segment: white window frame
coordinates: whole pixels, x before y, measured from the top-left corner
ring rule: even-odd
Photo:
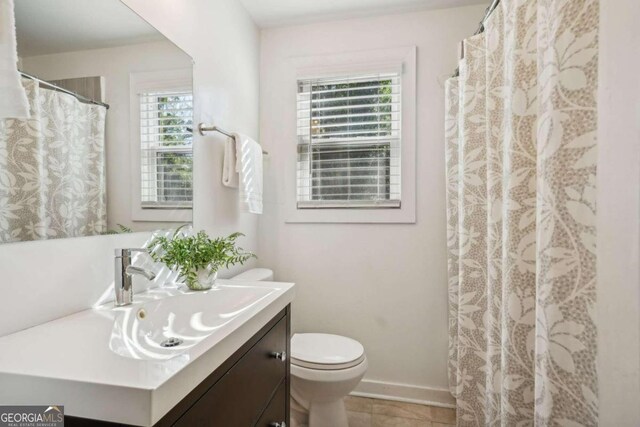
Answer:
[[[178,69],[130,73],[130,154],[131,162],[130,166],[132,182],[131,195],[131,209],[132,221],[145,222],[192,222],[192,208],[158,209],[143,208],[141,198],[141,153],[140,130],[140,109],[139,98],[140,94],[152,91],[171,90],[192,90],[192,70],[188,68]]]
[[[342,208],[298,209],[297,204],[297,137],[287,141],[286,168],[286,209],[285,222],[290,223],[416,223],[416,46],[406,47],[368,51],[349,52],[327,55],[292,58],[292,66],[295,71],[291,74],[286,93],[288,115],[292,119],[287,121],[295,134],[297,123],[297,82],[301,79],[348,76],[352,75],[401,71],[401,182],[401,208]]]
[[[309,157],[306,161],[298,162],[298,200],[297,205],[298,209],[326,209],[330,208],[353,209],[391,209],[400,208],[402,195],[387,199],[365,200],[314,200],[310,197],[314,189],[311,184],[313,175],[311,159],[313,155],[311,147],[322,150],[323,146],[322,141],[313,142],[313,135],[309,135]],[[401,126],[400,122],[391,125],[396,127],[396,136],[389,134],[388,139],[390,152],[389,167],[390,191],[389,196],[399,195],[401,188],[401,178],[399,174],[401,167],[399,161],[401,157]],[[391,68],[383,72],[379,71],[370,74],[372,79],[379,79],[381,75],[386,75],[401,79],[397,89],[401,91],[392,93],[401,103],[402,73],[402,67],[398,65],[395,69]],[[356,141],[348,143],[345,137],[346,148],[345,153],[358,143],[357,136],[353,136]],[[388,140],[381,140],[376,143],[370,141],[371,145],[382,145]],[[392,111],[391,114],[401,118],[401,111]],[[349,74],[347,78],[362,78],[358,75]],[[313,85],[314,80],[303,79],[298,82],[309,82]],[[311,200],[300,200],[301,193]],[[310,107],[309,113],[309,119],[311,122],[313,111]],[[329,150],[336,150],[335,146],[330,146]],[[332,76],[331,78],[339,78],[343,76]],[[298,141],[298,150],[300,150],[300,141]],[[377,185],[380,186],[379,175]],[[345,189],[350,190],[350,186]]]

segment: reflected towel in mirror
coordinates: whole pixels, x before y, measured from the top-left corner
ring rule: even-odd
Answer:
[[[17,67],[17,56],[14,11],[14,5],[13,0],[0,0],[0,115],[0,119],[9,118],[30,118],[29,108],[25,90],[22,86],[20,76]]]

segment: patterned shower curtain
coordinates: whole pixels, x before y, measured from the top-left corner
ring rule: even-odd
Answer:
[[[446,139],[449,276],[450,389],[457,401],[458,425],[545,426],[592,426],[598,423],[596,363],[596,329],[594,318],[596,275],[596,184],[597,67],[599,8],[598,0],[502,0],[485,25],[485,31],[464,41],[464,58],[460,65],[460,76],[446,83]]]
[[[106,109],[100,106],[81,103],[72,96],[40,87],[34,80],[23,79],[22,83],[26,90],[30,109],[30,118],[25,120],[11,119],[0,120],[0,243],[8,242],[94,235],[106,231],[105,123]]]

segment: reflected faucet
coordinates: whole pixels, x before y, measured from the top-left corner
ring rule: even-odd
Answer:
[[[132,275],[141,275],[150,280],[155,279],[156,274],[152,271],[131,265],[131,254],[137,252],[148,252],[145,249],[128,248],[130,249],[115,249],[115,278],[114,282],[115,290],[115,306],[122,306],[130,305],[133,298]]]

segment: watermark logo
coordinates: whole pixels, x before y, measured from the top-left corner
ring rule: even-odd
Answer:
[[[64,427],[64,406],[60,405],[54,405],[50,406],[42,405],[16,405],[12,406],[0,406],[0,427]]]

